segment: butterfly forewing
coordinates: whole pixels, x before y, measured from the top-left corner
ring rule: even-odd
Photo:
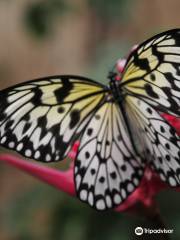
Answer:
[[[159,34],[143,43],[134,51],[132,53],[127,61],[121,84],[123,85],[124,91],[128,94],[132,94],[146,100],[149,103],[160,111],[180,116],[180,107],[179,109],[180,102],[180,29],[175,29]]]
[[[31,81],[2,91],[0,93],[0,144],[6,147],[15,150],[25,156],[43,161],[53,161],[62,160],[65,156],[70,147],[74,141],[79,135],[87,123],[90,115],[95,111],[97,107],[103,100],[105,98],[106,92],[105,88],[99,84],[82,77],[68,76],[62,76],[58,77],[53,77]]]
[[[79,149],[75,163],[75,180],[77,193],[80,199],[98,210],[104,210],[118,205],[124,201],[137,187],[143,174],[143,167],[144,165],[141,159],[137,155],[134,150],[128,134],[127,128],[121,111],[118,105],[113,102],[106,102],[98,109],[97,109],[94,115],[90,120],[80,140],[80,144]]]

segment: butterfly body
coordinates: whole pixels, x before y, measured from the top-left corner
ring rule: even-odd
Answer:
[[[109,74],[109,80],[110,78],[109,84],[112,95],[112,101],[114,101],[117,105],[122,113],[124,120],[125,121],[127,126],[127,130],[129,134],[129,136],[131,140],[133,148],[137,155],[139,154],[135,145],[134,141],[132,137],[132,133],[129,125],[126,113],[126,109],[125,111],[123,100],[124,102],[125,100],[126,95],[124,91],[121,87],[120,81],[116,80],[117,74],[118,73],[113,72]]]
[[[80,142],[75,161],[74,172],[74,179],[78,198],[98,210],[105,210],[120,205],[139,186],[146,166],[152,167],[159,175],[161,179],[173,187],[180,186],[180,140],[174,128],[161,116],[161,111],[180,117],[180,30],[176,29],[159,34],[139,45],[130,55],[121,76],[116,71],[109,74],[110,82],[108,87],[93,80],[79,76],[68,75],[52,76],[23,83],[0,91],[0,144],[5,147],[18,152],[26,157],[45,162],[51,162],[63,160],[67,155],[76,140]],[[121,80],[117,81],[118,76]]]
[[[120,86],[119,82],[120,84],[120,82],[115,79],[116,75],[114,72],[114,75],[110,76],[109,87],[111,91],[113,99],[113,101],[117,102],[117,103],[121,104],[124,99],[125,95],[123,94],[123,90]]]

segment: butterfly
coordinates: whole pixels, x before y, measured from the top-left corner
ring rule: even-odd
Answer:
[[[114,70],[109,75],[109,85],[107,86],[85,77],[69,75],[54,76],[28,81],[0,91],[0,145],[16,151],[26,157],[45,162],[55,162],[65,158],[76,140],[79,140],[80,144],[75,160],[74,177],[77,195],[81,201],[85,202],[97,210],[105,210],[115,207],[120,204],[138,187],[143,176],[144,170],[147,165],[155,169],[161,179],[173,187],[180,186],[180,140],[174,128],[163,118],[161,113],[165,113],[180,117],[180,29],[174,29],[159,34],[142,43],[129,56],[122,74]],[[121,77],[121,81],[116,80],[117,75]]]

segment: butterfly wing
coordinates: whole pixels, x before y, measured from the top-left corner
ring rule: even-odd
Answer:
[[[50,77],[27,82],[1,91],[0,94],[0,144],[5,147],[12,149],[27,157],[43,161],[55,161],[63,159],[66,155],[72,144],[86,125],[90,116],[96,109],[99,104],[103,102],[107,91],[104,86],[86,78],[75,76],[58,76],[56,77]]]
[[[163,112],[169,113],[178,116],[180,115],[180,48],[180,29],[175,29],[157,35],[139,45],[137,49],[132,52],[127,61],[124,72],[122,77],[121,86],[124,90],[125,93],[137,96],[142,99],[144,99],[153,106]]]
[[[107,101],[99,107],[91,118],[80,140],[80,144],[75,165],[75,179],[77,195],[82,201],[86,202],[97,210],[103,210],[117,206],[125,200],[137,187],[143,174],[143,162],[135,152],[129,137],[127,127],[120,109],[116,103]]]
[[[136,143],[136,147],[140,155],[145,157],[149,163],[158,173],[163,181],[167,182],[171,186],[180,186],[180,140],[173,127],[163,118],[160,115],[157,111],[146,102],[136,97],[132,96],[127,96],[126,103],[128,122],[132,131],[133,131],[134,142]],[[136,142],[137,137],[140,142]]]

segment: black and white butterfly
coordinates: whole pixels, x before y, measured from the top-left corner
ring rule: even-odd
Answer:
[[[81,141],[75,161],[74,174],[77,195],[80,199],[96,209],[103,210],[114,207],[120,204],[137,188],[144,173],[144,168],[148,165],[153,167],[159,174],[162,180],[167,182],[171,186],[180,186],[180,144],[179,137],[172,126],[159,114],[163,112],[180,117],[180,28],[159,34],[139,45],[137,49],[131,53],[128,59],[120,81],[115,80],[118,73],[114,72],[110,74],[109,86],[105,86],[92,80],[78,76],[55,76],[34,80],[11,87],[0,92],[0,144],[18,152],[26,157],[45,162],[59,161],[65,158],[76,140]]]

